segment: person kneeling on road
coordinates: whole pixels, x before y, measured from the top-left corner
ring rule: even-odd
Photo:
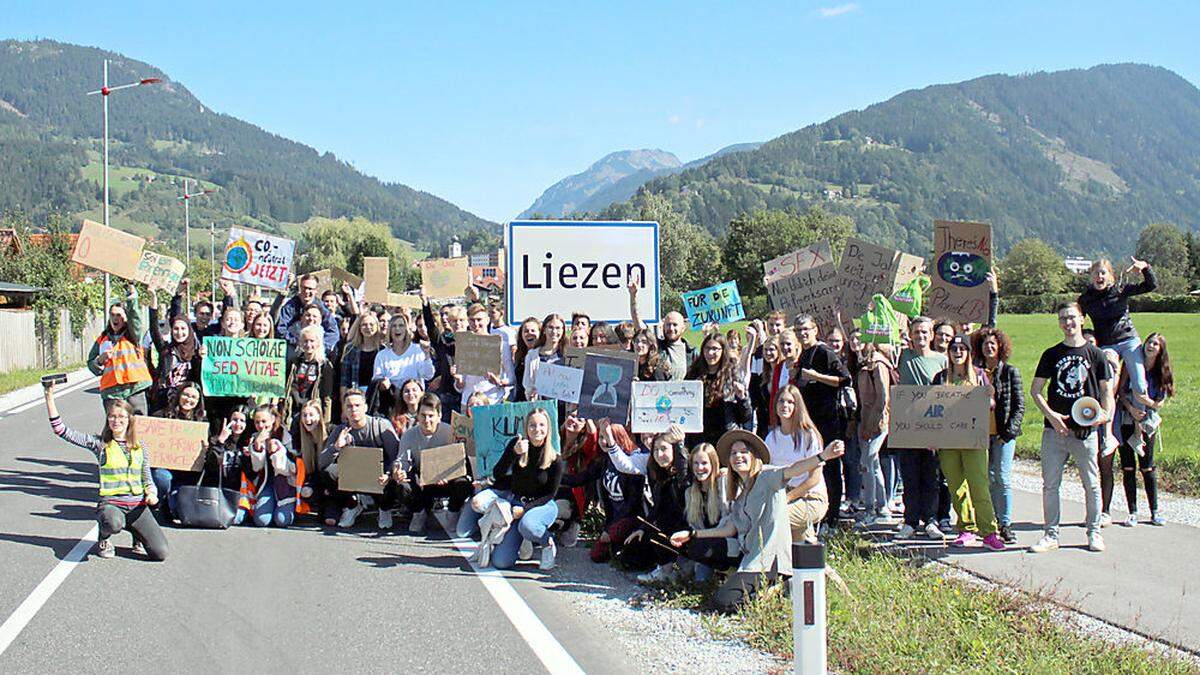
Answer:
[[[106,403],[107,424],[99,436],[79,432],[67,427],[59,415],[54,398],[54,384],[46,384],[44,395],[50,424],[53,432],[68,442],[91,451],[97,458],[99,465],[99,502],[97,506],[97,519],[99,527],[98,554],[100,558],[113,558],[115,553],[110,536],[127,529],[133,536],[133,552],[147,555],[151,560],[162,561],[167,557],[167,541],[150,509],[158,503],[157,491],[151,476],[151,458],[137,440],[133,406],[123,399],[112,399]]]

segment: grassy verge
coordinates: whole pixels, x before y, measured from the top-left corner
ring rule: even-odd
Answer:
[[[0,394],[4,394],[39,382],[42,376],[52,373],[65,372],[70,372],[79,368],[82,364],[73,364],[54,369],[23,369],[0,374]]]
[[[829,546],[829,561],[850,588],[849,597],[828,585],[829,658],[831,671],[855,673],[960,672],[1070,672],[1177,673],[1194,672],[1194,664],[1158,655],[1132,645],[1116,645],[1078,633],[1060,615],[1038,606],[1028,594],[998,592],[942,577],[935,568],[921,567],[917,560],[873,551],[853,535],[833,539]],[[776,586],[726,621],[708,614],[703,624],[718,638],[740,637],[756,648],[792,659],[791,600]],[[714,586],[691,587],[676,585],[651,591],[644,600],[704,611]]]

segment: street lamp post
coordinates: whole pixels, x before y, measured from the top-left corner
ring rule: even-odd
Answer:
[[[106,227],[110,225],[109,217],[110,213],[109,200],[109,141],[108,98],[111,93],[119,90],[162,82],[160,78],[144,78],[132,83],[112,87],[108,87],[108,61],[106,58],[103,62],[103,79],[101,89],[86,93],[90,95],[100,95],[102,101],[103,121],[103,159],[102,178],[103,200],[103,223]],[[106,271],[104,279],[105,308],[110,302],[110,276]]]
[[[215,300],[215,291],[216,287],[215,276],[215,223],[210,223],[210,282],[211,298]]]
[[[213,189],[203,189],[198,192],[192,194],[189,190],[189,179],[184,178],[183,193],[178,199],[183,202],[185,209],[185,245],[184,250],[185,278],[190,270],[190,213],[189,204],[191,199],[211,194],[216,191]],[[190,304],[190,292],[189,297],[184,300]]]

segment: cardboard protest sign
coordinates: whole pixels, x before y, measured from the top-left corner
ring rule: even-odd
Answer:
[[[634,353],[624,349],[619,345],[600,345],[585,348],[567,347],[563,348],[563,358],[559,364],[567,367],[583,369],[586,355],[593,354],[630,360],[636,363],[638,356]]]
[[[420,296],[404,293],[398,293],[388,292],[385,306],[397,308],[419,310],[422,308],[422,302]]]
[[[585,358],[583,380],[579,398],[579,417],[593,419],[610,418],[613,423],[625,425],[628,423],[629,406],[632,384],[636,368],[636,361],[607,355],[589,354]]]
[[[932,284],[926,298],[925,315],[948,318],[963,322],[982,323],[987,320],[990,288],[986,277],[992,266],[992,229],[990,224],[935,220],[934,235],[934,268],[931,274]]]
[[[285,395],[286,361],[286,342],[282,340],[267,340],[251,338],[232,338],[216,336],[206,336],[202,341],[207,350],[202,363],[201,378],[205,396],[246,396],[281,397]]]
[[[186,270],[184,263],[172,257],[147,250],[143,250],[135,275],[135,280],[146,284],[150,291],[162,289],[174,294]]]
[[[878,293],[890,298],[895,290],[920,274],[924,266],[923,258],[851,237],[847,242],[839,265],[837,282],[840,289],[839,302],[843,317],[848,321],[861,315],[865,312],[873,296]]]
[[[232,227],[223,260],[222,278],[281,291],[286,290],[293,263],[295,240],[242,228]]]
[[[339,267],[332,267],[309,273],[317,280],[317,293],[320,294],[327,290],[340,291],[343,283],[348,284],[353,290],[357,290],[363,283],[363,278],[353,274]]]
[[[658,323],[660,313],[658,223],[651,222],[566,221],[513,221],[507,227],[506,303],[509,325],[518,325],[528,316],[543,316],[569,308],[589,315],[593,321],[620,322],[630,319],[628,283],[631,276],[641,280],[637,297],[640,319],[648,324]]]
[[[837,315],[839,292],[836,266],[832,260],[828,242],[823,241],[809,247],[772,262],[764,266],[767,271],[776,270],[774,275],[766,274],[768,296],[771,309],[785,311],[791,323],[799,314],[812,314],[822,335],[827,335],[833,329],[840,326]],[[796,270],[789,274],[783,273],[791,270]]]
[[[467,415],[452,411],[451,414],[451,436],[454,441],[463,443],[469,453],[473,454],[475,449],[474,438],[473,421],[471,417]]]
[[[419,460],[420,469],[419,482],[422,486],[433,485],[442,481],[448,481],[467,475],[466,458],[463,443],[455,443],[450,445],[428,448],[420,451]]]
[[[471,280],[469,260],[466,256],[456,258],[432,259],[423,260],[419,263],[422,277],[422,288],[428,298],[439,299],[462,297]]]
[[[633,405],[631,431],[637,433],[644,432],[653,433],[666,432],[671,424],[677,424],[686,432],[703,432],[703,383],[698,381],[638,381],[633,383],[632,400]]]
[[[145,242],[143,238],[88,220],[84,220],[71,257],[71,261],[129,280],[135,280]]]
[[[182,471],[200,471],[203,467],[208,440],[208,423],[153,417],[139,415],[134,418],[138,442],[143,446],[153,467]],[[231,485],[226,487],[237,488]]]
[[[474,424],[475,454],[474,477],[478,479],[491,476],[493,468],[512,438],[525,434],[524,424],[529,411],[537,407],[547,411],[550,422],[550,441],[556,449],[561,449],[559,438],[558,402],[554,401],[535,401],[537,402],[505,403],[488,406],[479,406],[472,409],[472,417]]]
[[[764,278],[768,283],[777,278],[786,277],[834,261],[828,240],[822,240],[811,245],[763,263],[764,273]]]
[[[501,350],[503,343],[502,335],[481,335],[470,332],[455,332],[455,349],[454,362],[460,374],[467,374],[485,376],[489,373],[502,374],[502,357]]]
[[[889,446],[893,448],[934,448],[987,450],[989,441],[990,390],[985,386],[972,387],[949,385],[895,385],[891,390]]]
[[[535,377],[535,384],[537,395],[542,398],[555,399],[570,403],[578,403],[583,379],[583,369],[564,366],[559,364],[551,363],[539,363]]]
[[[379,483],[379,477],[384,474],[382,449],[353,446],[348,446],[341,449],[336,460],[338,479],[338,490],[354,493],[383,494],[383,488]]]
[[[389,259],[385,257],[365,257],[363,261],[365,282],[364,302],[386,304],[389,299]]]
[[[700,330],[708,323],[730,323],[745,318],[744,310],[739,292],[735,281],[730,281],[695,291],[682,293],[683,303],[692,330]]]

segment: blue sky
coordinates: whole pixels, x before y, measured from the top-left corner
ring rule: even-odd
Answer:
[[[107,48],[158,66],[211,107],[348,160],[365,173],[432,192],[488,219],[506,221],[528,206],[546,187],[614,150],[647,147],[665,148],[687,162],[729,144],[770,138],[910,89],[989,74],[1072,68],[1115,62],[1151,63],[1172,69],[1194,83],[1200,82],[1200,50],[1196,46],[1198,2],[909,2],[898,0],[803,2],[381,3],[212,3],[54,2],[52,13],[41,3],[3,1],[0,37],[49,38]]]

